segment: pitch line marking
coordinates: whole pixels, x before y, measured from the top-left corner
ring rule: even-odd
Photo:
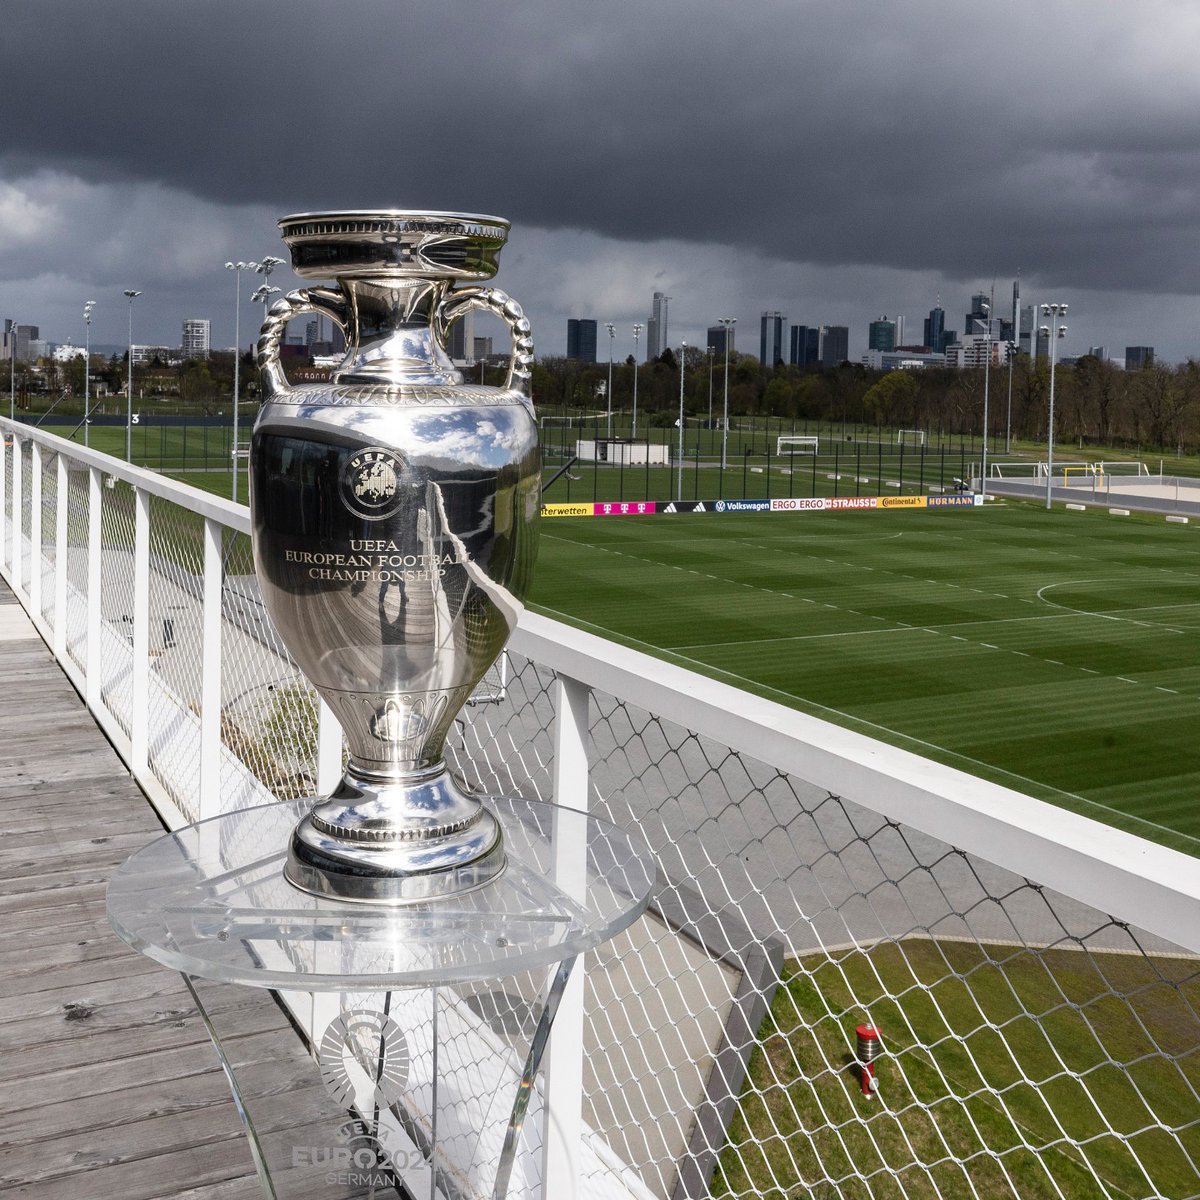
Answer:
[[[811,708],[833,715],[848,725],[874,730],[900,742],[911,744],[977,768],[972,774],[987,779],[988,775],[1008,777],[1030,788],[1040,789],[1113,814],[1123,821],[1131,821],[1174,837],[1189,836],[1150,820],[1089,798],[1019,774],[983,761],[806,698],[800,697],[763,683],[676,652],[664,650],[642,640],[618,633],[604,626],[543,606],[536,606],[538,610],[558,616],[567,624],[589,627],[628,645],[642,647],[651,657],[673,659],[702,675],[713,677],[718,676],[733,680],[745,690],[758,694],[769,693],[784,698],[785,706],[803,712]]]
[[[1182,635],[1188,631],[1154,622],[1139,621],[1129,618],[1077,608],[1047,599],[1044,593],[1056,587],[1105,582],[1122,582],[1120,579],[1086,579],[1082,580],[1067,580],[1045,585],[1037,590],[1037,598],[1050,607],[1078,615],[1089,616],[1124,623],[1129,623],[1143,627],[1170,632]]]

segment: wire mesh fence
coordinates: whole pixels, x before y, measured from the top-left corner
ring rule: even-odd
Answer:
[[[657,854],[662,885],[655,912],[588,964],[585,1115],[589,1125],[657,1197],[712,1196],[1191,1196],[1200,1191],[1200,963],[1171,944],[956,848],[753,760],[617,698],[592,692],[592,804],[594,812],[642,832]],[[478,787],[548,798],[553,761],[551,671],[515,657],[505,702],[469,710],[456,747],[459,769]],[[866,1023],[881,1031],[883,1052],[865,1089],[854,1031]]]

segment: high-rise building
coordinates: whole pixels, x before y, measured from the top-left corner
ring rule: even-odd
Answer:
[[[1154,348],[1150,346],[1126,346],[1125,351],[1125,370],[1130,371],[1140,369],[1153,365],[1155,358]]]
[[[567,359],[586,362],[596,362],[597,344],[597,321],[590,319],[577,319],[573,318],[568,320]]]
[[[190,318],[183,320],[181,342],[181,358],[186,359],[208,357],[210,348],[210,323],[209,319]]]
[[[721,324],[708,327],[707,334],[707,347],[714,352],[715,356],[723,359],[727,348],[731,357],[735,352],[735,327]]]
[[[1093,346],[1089,347],[1088,354],[1102,361],[1108,361],[1108,352],[1105,346],[1102,345],[1098,346]]]
[[[446,347],[451,359],[456,362],[464,364],[471,361],[473,345],[473,314],[470,310],[452,325],[448,333]]]
[[[928,317],[924,320],[923,333],[923,344],[937,354],[943,354],[946,348],[945,311],[939,304],[930,310]]]
[[[760,364],[764,367],[771,368],[784,361],[786,316],[778,311],[764,311],[761,316],[760,339]]]
[[[3,360],[12,360],[14,354],[17,361],[32,362],[37,356],[37,351],[41,342],[39,326],[17,324],[10,319],[5,319],[3,338]]]
[[[816,367],[819,363],[820,335],[820,328],[794,324],[790,329],[789,364],[804,368]]]
[[[964,335],[983,333],[990,318],[990,306],[988,294],[978,293],[971,296],[971,308],[964,318]]]
[[[890,320],[885,315],[869,323],[868,350],[892,351],[897,344],[896,335],[897,331],[895,322]]]
[[[822,367],[830,368],[835,367],[848,360],[849,332],[848,327],[827,325],[820,328],[820,360]]]
[[[1036,326],[1036,311],[1034,305],[1028,305],[1020,308],[1019,313],[1018,340],[1018,352],[1027,355],[1032,355],[1034,351],[1034,333]]]
[[[481,336],[477,336],[473,338],[473,357],[476,362],[485,361],[491,358],[493,354],[493,338],[489,336],[485,337]]]
[[[646,361],[652,361],[658,358],[669,344],[668,308],[671,297],[657,291],[653,293],[651,314],[646,323],[647,336],[646,347]]]

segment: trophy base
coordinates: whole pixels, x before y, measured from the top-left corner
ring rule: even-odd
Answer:
[[[426,772],[404,777],[378,777],[356,769],[353,762],[335,793],[317,803],[293,830],[283,873],[288,882],[302,891],[329,899],[373,905],[402,905],[446,898],[480,888],[498,877],[507,866],[502,833],[496,818],[476,799],[461,792],[441,764]]]

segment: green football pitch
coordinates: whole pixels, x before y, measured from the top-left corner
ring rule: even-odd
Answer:
[[[538,610],[764,696],[1191,853],[1200,853],[1200,541],[1196,527],[1166,524],[1161,518],[1043,510],[1038,505],[997,502],[984,510],[725,514],[545,520],[532,600]]]

